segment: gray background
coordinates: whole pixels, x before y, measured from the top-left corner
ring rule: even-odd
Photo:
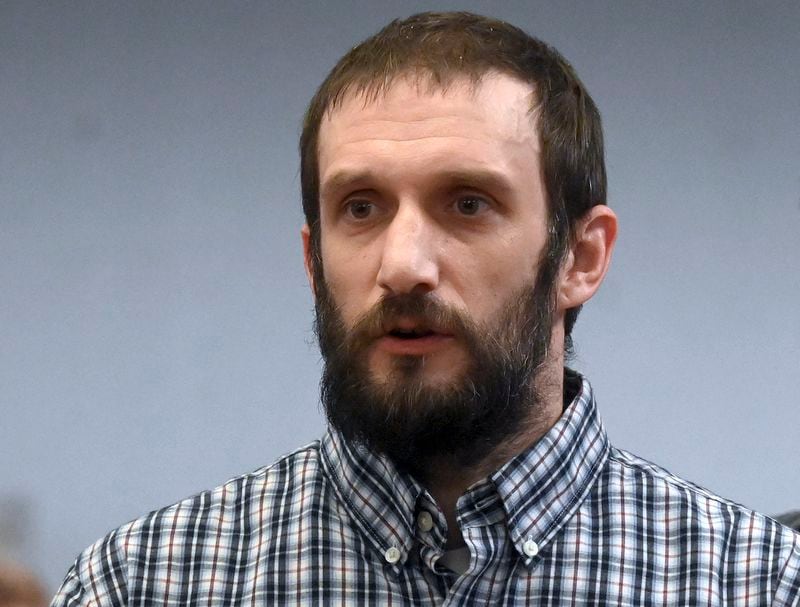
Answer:
[[[0,541],[5,552],[37,568],[52,591],[78,551],[111,528],[135,516],[259,466],[319,435],[324,427],[317,402],[319,359],[310,330],[312,303],[301,265],[297,140],[303,108],[335,58],[390,19],[427,8],[467,8],[506,18],[555,45],[573,62],[604,113],[612,204],[622,223],[612,272],[576,327],[577,367],[589,374],[614,443],[753,508],[775,513],[800,506],[797,459],[800,271],[800,74],[799,3],[524,3],[345,2],[325,4],[152,2],[0,3]]]

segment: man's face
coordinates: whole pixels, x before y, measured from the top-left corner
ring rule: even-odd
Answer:
[[[444,92],[401,80],[372,100],[351,94],[322,121],[319,138],[321,270],[315,273],[320,335],[328,371],[350,376],[351,389],[342,392],[351,400],[367,400],[358,407],[407,408],[407,422],[424,417],[422,408],[457,407],[450,395],[462,400],[477,391],[476,377],[485,384],[505,383],[526,402],[533,372],[541,364],[551,335],[552,284],[535,286],[547,240],[547,209],[541,173],[539,143],[531,113],[532,87],[505,75],[488,74],[476,88],[466,81],[456,81]],[[352,390],[360,390],[371,398],[357,399]],[[482,377],[487,372],[515,377]],[[483,398],[498,399],[497,391]]]
[[[541,173],[539,143],[530,112],[532,88],[506,75],[487,75],[476,90],[467,82],[456,81],[446,92],[421,90],[412,83],[400,79],[387,93],[368,103],[360,96],[349,96],[322,122],[319,139],[321,250],[325,279],[346,325],[350,327],[383,297],[408,293],[429,294],[478,323],[491,323],[511,295],[534,282],[539,259],[547,240],[547,210]],[[400,334],[422,329],[414,318],[400,318],[368,349],[369,367],[376,382],[386,381],[404,355],[425,358],[424,377],[431,386],[453,380],[467,365],[465,348],[458,337],[438,332],[410,339]]]

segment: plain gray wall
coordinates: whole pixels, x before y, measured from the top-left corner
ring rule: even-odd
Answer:
[[[621,232],[612,270],[600,294],[587,306],[576,328],[577,366],[591,377],[612,441],[724,495],[771,514],[800,506],[798,423],[800,260],[800,5],[727,2],[504,3],[332,2],[323,4],[155,2],[19,3],[0,2],[0,521],[7,552],[37,568],[53,591],[78,551],[110,529],[147,511],[260,466],[322,434],[317,395],[319,359],[311,331],[312,304],[301,263],[297,140],[303,108],[338,56],[392,18],[431,8],[465,8],[505,18],[555,45],[573,62],[601,109],[605,122],[611,203],[621,219]]]

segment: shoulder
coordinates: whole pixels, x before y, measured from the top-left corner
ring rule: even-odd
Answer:
[[[649,533],[654,533],[670,548],[686,547],[694,552],[701,551],[707,561],[715,560],[735,577],[768,576],[792,588],[795,593],[800,592],[800,534],[770,517],[721,496],[701,486],[686,480],[653,463],[626,451],[612,447],[600,483],[606,496],[613,496],[628,520],[635,519],[640,528],[646,527]]]
[[[724,528],[733,523],[746,526],[749,533],[760,530],[781,535],[796,541],[799,536],[790,529],[771,518],[715,493],[702,486],[684,479],[658,465],[624,450],[612,447],[610,451],[607,467],[605,472],[607,485],[627,493],[632,492],[643,496],[643,503],[668,515],[670,508],[679,507],[683,520],[691,520],[713,526],[715,523]]]
[[[610,484],[624,486],[642,492],[648,496],[646,500],[654,505],[658,503],[668,506],[675,502],[686,503],[686,507],[690,512],[702,512],[709,518],[722,520],[736,518],[752,519],[753,523],[763,526],[781,526],[775,520],[719,495],[702,486],[679,477],[666,469],[645,459],[626,451],[611,447],[606,474],[611,477]]]
[[[198,493],[171,505],[150,512],[115,529],[83,551],[75,561],[52,605],[118,605],[127,603],[129,590],[128,581],[147,571],[150,578],[153,569],[165,564],[170,568],[155,577],[179,582],[187,575],[204,575],[203,571],[191,572],[191,566],[204,567],[203,563],[214,563],[214,567],[228,565],[227,561],[237,555],[242,543],[255,533],[265,540],[283,521],[315,507],[326,491],[319,451],[319,441],[315,442],[283,456],[270,465],[231,479],[218,487]]]
[[[277,509],[286,514],[288,510],[302,508],[305,502],[319,494],[323,481],[319,453],[319,441],[310,444],[285,455],[269,465],[243,475],[235,477],[215,488],[198,493],[169,506],[153,511],[122,526],[110,534],[124,546],[130,558],[134,551],[144,543],[152,544],[154,537],[171,542],[189,535],[199,535],[206,539],[208,533],[244,533],[252,529],[255,522],[271,518],[273,511]]]

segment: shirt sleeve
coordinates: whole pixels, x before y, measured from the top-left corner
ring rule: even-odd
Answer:
[[[49,607],[75,607],[86,604],[83,600],[84,592],[76,571],[74,564],[69,570],[57,593],[51,602]]]
[[[61,586],[51,602],[49,607],[124,607],[128,602],[125,560],[121,555],[116,542],[116,532],[113,532],[88,548],[78,556],[73,566],[69,569]]]

